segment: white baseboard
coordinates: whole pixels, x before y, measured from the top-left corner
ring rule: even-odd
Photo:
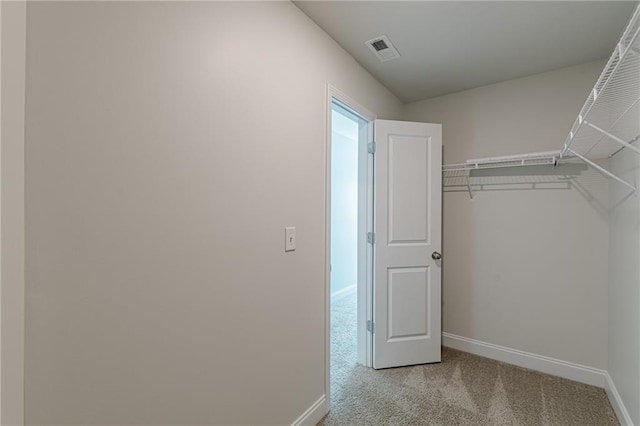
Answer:
[[[357,289],[357,285],[353,283],[353,285],[337,291],[333,293],[331,293],[331,302],[335,302],[339,300],[355,293]]]
[[[325,395],[322,395],[318,400],[301,415],[298,419],[293,422],[292,426],[310,425],[314,426],[328,413],[329,409]]]
[[[623,402],[611,377],[607,371],[606,374],[606,383],[605,390],[616,415],[622,426],[634,426],[631,418]]]
[[[476,340],[443,332],[442,344],[448,347],[510,364],[591,385],[605,388],[607,372],[603,370],[539,355]]]

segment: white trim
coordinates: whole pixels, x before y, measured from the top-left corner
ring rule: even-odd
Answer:
[[[455,349],[533,370],[587,384],[604,388],[606,380],[607,371],[569,362],[489,343],[476,340],[443,332],[443,345]]]
[[[311,425],[315,425],[329,412],[328,407],[327,400],[323,394],[316,402],[312,405],[297,419],[292,423],[292,426]]]
[[[331,298],[331,303],[334,303],[346,297],[351,295],[356,292],[357,288],[357,283],[352,285],[332,293],[331,292],[330,300]]]
[[[376,119],[375,114],[332,85],[327,83],[327,92],[325,110],[325,213],[324,259],[325,305],[325,330],[324,334],[325,346],[325,398],[327,410],[330,406],[330,310],[331,302],[330,264],[331,254],[330,250],[331,234],[331,125],[332,100],[336,99],[350,108],[366,119],[372,121]],[[369,334],[360,332],[358,338],[358,348],[359,354],[365,354],[364,364],[370,366],[372,348]],[[366,304],[366,310],[358,311],[358,330],[366,330],[366,320],[371,319],[370,304]],[[365,301],[371,294],[371,283],[367,282],[364,290]],[[359,304],[362,299],[363,290],[358,287],[358,294]],[[359,358],[359,362],[364,361]]]
[[[606,383],[605,384],[605,390],[614,411],[618,419],[622,426],[633,426],[632,420],[623,402],[611,377],[608,372],[605,372]]]

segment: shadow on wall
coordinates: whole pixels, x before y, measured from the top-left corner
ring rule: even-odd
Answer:
[[[442,272],[443,331],[506,346],[526,347],[515,333],[509,334],[513,328],[502,323],[501,317],[510,318],[524,328],[543,318],[537,310],[542,306],[549,316],[563,317],[569,306],[577,315],[596,303],[591,299],[567,306],[577,282],[593,294],[602,294],[602,282],[606,282],[606,273],[593,261],[592,250],[582,249],[593,243],[600,256],[606,256],[606,225],[609,214],[608,191],[610,180],[595,168],[578,161],[567,161],[555,167],[551,164],[501,168],[472,170],[468,177],[474,199],[469,199],[466,171],[444,171],[443,176],[443,252],[446,263]],[[565,304],[557,303],[558,298],[551,297],[548,305],[527,306],[529,296],[542,304],[547,294],[553,294],[559,288]],[[546,265],[555,273],[542,285],[538,285],[540,265]],[[543,344],[549,339],[559,339],[562,333],[545,335],[543,331],[532,336]],[[569,263],[561,260],[564,252],[578,246]],[[585,268],[574,271],[586,258],[592,267],[585,273]],[[530,347],[534,352],[543,354],[534,341]],[[598,160],[598,165],[608,167],[608,160]],[[563,243],[548,243],[556,238]],[[580,212],[579,220],[572,220]],[[602,314],[600,309],[594,315]]]
[[[586,164],[579,164],[569,163],[556,166],[546,165],[471,170],[469,176],[469,182],[472,188],[473,192],[519,190],[552,189],[571,189],[572,180],[589,168]],[[444,172],[443,179],[443,192],[468,192],[466,177],[466,171]]]
[[[609,212],[609,207],[604,200],[595,196],[589,189],[606,183],[607,178],[586,164],[569,162],[557,166],[543,165],[471,170],[469,176],[469,184],[474,197],[482,192],[507,191],[564,190],[575,190],[596,209],[600,216],[606,219]],[[443,176],[443,193],[462,193],[469,194],[466,171],[444,171]]]

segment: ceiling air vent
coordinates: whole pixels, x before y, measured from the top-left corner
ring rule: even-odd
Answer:
[[[382,35],[384,36],[377,37],[366,42],[365,43],[368,47],[376,56],[381,62],[384,62],[400,57],[399,53],[388,38],[389,37]]]

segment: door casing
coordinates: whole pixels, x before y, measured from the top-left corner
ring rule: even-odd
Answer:
[[[328,407],[330,404],[330,310],[331,284],[330,280],[331,242],[331,162],[332,124],[331,120],[332,106],[334,100],[345,106],[370,123],[360,131],[367,133],[359,136],[361,141],[363,137],[368,141],[373,138],[373,123],[376,118],[375,114],[332,85],[327,85],[326,110],[325,167],[325,257],[324,279],[325,285],[325,395]],[[362,213],[360,199],[358,207],[359,212],[358,263],[358,283],[357,287],[358,309],[357,321],[358,335],[358,362],[369,367],[373,367],[373,343],[371,334],[366,331],[367,320],[372,320],[373,315],[372,308],[372,249],[366,241],[366,232],[373,228],[372,198],[373,194],[373,157],[367,154],[365,171],[359,159],[359,182],[365,177],[362,173],[366,173],[367,184],[365,223],[361,223]],[[367,149],[359,145],[359,149]]]

